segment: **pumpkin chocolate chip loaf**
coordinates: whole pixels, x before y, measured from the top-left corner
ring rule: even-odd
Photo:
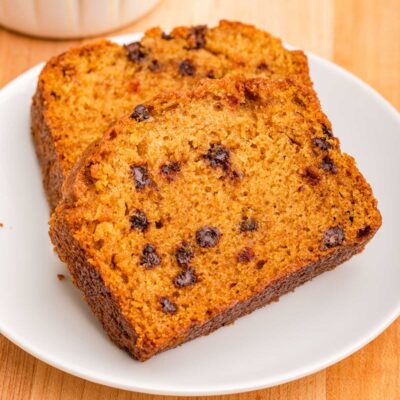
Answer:
[[[220,80],[205,80],[195,89],[182,94],[166,94],[134,107],[129,116],[122,119],[99,140],[91,145],[75,166],[64,185],[64,197],[52,215],[50,234],[58,254],[67,264],[77,286],[82,290],[89,305],[112,340],[139,360],[145,360],[157,353],[214,330],[276,299],[319,274],[333,268],[361,251],[379,228],[382,220],[370,187],[356,167],[353,158],[341,152],[339,144],[312,88],[292,79],[272,80],[233,77]]]
[[[131,110],[133,106],[166,90],[178,90],[192,87],[202,78],[216,79],[234,72],[270,77],[285,77],[293,74],[298,75],[303,82],[310,84],[307,60],[303,52],[284,50],[280,40],[251,26],[232,22],[222,21],[217,27],[208,29],[204,26],[175,28],[170,34],[165,34],[158,28],[149,30],[141,41],[123,47],[107,41],[99,41],[76,48],[50,60],[41,73],[32,106],[32,131],[43,174],[44,186],[52,209],[61,197],[61,184],[84,149],[94,140],[99,138],[111,124]]]

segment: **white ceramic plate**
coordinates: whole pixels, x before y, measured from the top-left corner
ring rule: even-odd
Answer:
[[[376,92],[346,71],[314,55],[309,55],[311,74],[325,111],[332,121],[335,134],[339,136],[344,150],[356,157],[359,167],[373,187],[383,216],[383,226],[363,253],[332,272],[326,273],[285,296],[280,301],[239,320],[235,324],[155,357],[146,363],[136,362],[114,346],[107,338],[70,280],[58,281],[56,273],[66,273],[66,269],[53,252],[47,233],[48,208],[41,183],[41,176],[30,136],[29,109],[41,65],[29,70],[0,91],[0,221],[5,225],[0,230],[0,332],[25,350],[49,364],[75,375],[106,385],[142,392],[177,395],[201,395],[240,392],[271,386],[298,378],[326,367],[349,355],[370,341],[386,328],[400,313],[400,255],[398,241],[400,226],[400,118],[398,112]],[[116,39],[121,42],[137,39],[137,34]]]

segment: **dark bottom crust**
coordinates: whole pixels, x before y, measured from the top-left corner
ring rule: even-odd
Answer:
[[[36,151],[42,170],[43,184],[51,209],[54,209],[62,197],[61,188],[64,178],[63,170],[61,165],[54,145],[51,130],[46,121],[45,114],[45,106],[43,96],[39,86],[32,100],[31,115],[31,129]]]
[[[68,225],[62,217],[62,212],[57,210],[50,231],[50,235],[58,253],[62,260],[66,262],[76,285],[83,293],[92,311],[102,324],[106,332],[113,342],[139,360],[144,361],[156,354],[203,335],[207,335],[222,326],[232,323],[238,318],[251,312],[277,299],[281,296],[293,290],[300,285],[312,279],[323,272],[330,270],[362,251],[368,239],[361,242],[339,248],[322,259],[287,275],[268,284],[265,289],[254,296],[223,311],[212,319],[201,325],[194,325],[179,335],[175,336],[162,347],[155,348],[150,345],[146,348],[137,348],[136,343],[136,336],[134,328],[123,316],[114,297],[105,285],[103,280],[93,265],[88,262],[84,251],[70,233]]]
[[[50,236],[55,246],[57,252],[62,261],[66,262],[67,266],[75,284],[83,293],[88,304],[92,311],[101,323],[104,329],[112,341],[129,352],[136,358],[140,358],[136,353],[135,342],[136,344],[136,334],[130,323],[124,318],[119,309],[118,304],[113,295],[104,283],[103,279],[95,268],[91,265],[87,259],[84,251],[70,233],[68,225],[64,219],[57,217],[57,212],[52,216],[56,216],[54,223],[50,226]]]
[[[354,243],[353,245],[340,248],[326,257],[314,263],[308,265],[277,280],[270,282],[263,290],[254,296],[231,307],[225,310],[212,319],[201,325],[194,325],[186,332],[183,335],[173,339],[168,345],[161,349],[156,349],[155,351],[145,355],[145,357],[140,360],[143,361],[158,353],[172,348],[197,337],[209,334],[221,327],[232,323],[237,319],[254,311],[255,310],[279,299],[279,297],[294,290],[294,289],[324,272],[331,270],[363,250],[368,240],[361,243]]]

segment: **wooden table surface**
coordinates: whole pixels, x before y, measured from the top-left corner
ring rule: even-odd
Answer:
[[[157,25],[167,28],[182,24],[208,23],[212,25],[222,18],[252,23],[280,37],[285,41],[329,59],[351,71],[367,82],[399,109],[400,105],[400,0],[198,0],[194,1],[176,0],[163,0],[152,12],[135,23],[115,33],[138,31]],[[387,329],[387,330],[371,343],[350,357],[316,374],[285,385],[255,392],[228,396],[217,396],[209,399],[248,400],[252,399],[289,400],[319,400],[370,399],[395,400],[400,399],[400,318]],[[135,399],[148,400],[174,399],[169,397],[140,394],[105,387],[72,376],[47,365],[31,356],[0,335],[0,399],[95,400],[99,399],[122,400]],[[52,41],[35,39],[0,29],[0,87],[28,68],[66,49],[79,41]]]

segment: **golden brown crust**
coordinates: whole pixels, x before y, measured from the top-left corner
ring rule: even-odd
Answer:
[[[136,334],[132,326],[121,313],[119,308],[118,303],[113,294],[106,286],[101,276],[97,270],[89,261],[84,250],[73,236],[65,219],[59,218],[55,218],[54,223],[51,228],[51,234],[55,243],[59,257],[67,264],[75,285],[82,291],[89,306],[102,325],[104,329],[112,341],[122,348],[132,353],[135,357],[140,358],[140,356],[135,348],[136,338]]]
[[[56,130],[52,126],[48,116],[48,104],[54,101],[53,93],[46,88],[46,79],[53,69],[60,67],[67,58],[72,55],[82,55],[86,53],[94,52],[105,47],[115,47],[116,45],[105,40],[98,41],[74,48],[50,59],[41,72],[39,77],[36,91],[32,99],[31,112],[31,131],[35,148],[42,172],[43,184],[51,210],[54,209],[62,197],[61,187],[69,171],[63,160],[63,153],[57,149],[56,142]]]
[[[51,209],[54,209],[62,197],[61,187],[65,177],[63,168],[60,161],[58,152],[56,151],[51,128],[49,127],[46,115],[46,108],[44,98],[40,82],[32,101],[31,114],[31,130],[38,159],[42,170],[43,184]]]

